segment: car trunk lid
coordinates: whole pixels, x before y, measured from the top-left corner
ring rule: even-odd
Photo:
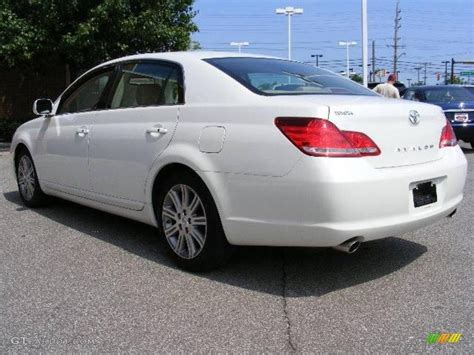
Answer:
[[[441,132],[446,120],[440,108],[435,106],[399,100],[391,100],[380,98],[369,97],[365,99],[333,100],[327,105],[330,107],[328,119],[335,124],[340,130],[357,131],[368,135],[377,145],[381,151],[381,155],[364,158],[376,168],[384,168],[427,163],[441,158],[439,143]]]

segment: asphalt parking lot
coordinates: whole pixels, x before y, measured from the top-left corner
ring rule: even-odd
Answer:
[[[473,283],[474,150],[465,148],[465,153],[470,165],[464,200],[456,216],[416,232],[364,244],[362,249],[354,255],[346,255],[330,249],[240,248],[227,267],[207,274],[190,274],[174,268],[157,241],[158,236],[152,227],[63,201],[56,201],[49,207],[32,211],[22,205],[10,170],[8,151],[0,152],[0,352],[50,351],[115,352],[201,351],[272,352],[382,352],[399,353],[437,351],[471,352],[473,348],[474,300]],[[463,333],[459,344],[427,344],[426,336],[434,332]]]

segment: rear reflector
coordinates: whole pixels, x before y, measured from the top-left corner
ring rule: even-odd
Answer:
[[[443,128],[441,134],[439,145],[439,148],[456,146],[457,144],[457,140],[455,134],[451,125],[448,120],[446,120],[446,124]]]
[[[313,156],[338,157],[353,157],[372,156],[380,154],[380,150],[376,144],[366,135],[360,132],[346,131],[339,130],[334,124],[327,120],[315,118],[299,118],[284,117],[275,119],[275,124],[286,137],[299,149],[305,154]]]

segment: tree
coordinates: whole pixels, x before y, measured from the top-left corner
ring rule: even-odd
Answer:
[[[0,0],[0,61],[11,67],[39,70],[53,61],[68,64],[73,72],[87,68],[103,61],[129,54],[157,51],[186,50],[190,44],[190,34],[197,31],[197,26],[192,22],[196,12],[192,9],[193,0],[39,0],[32,1],[21,0]]]
[[[191,41],[189,45],[188,50],[195,51],[193,50],[198,50],[202,49],[201,45],[199,41]]]
[[[464,84],[465,82],[465,80],[459,76],[454,75],[450,82],[452,84]]]
[[[65,87],[57,82],[51,85],[52,74],[64,79],[64,84],[68,85],[80,72],[106,60],[126,55],[147,52],[186,50],[190,44],[190,35],[198,30],[193,20],[196,13],[192,8],[193,0],[0,0],[0,79],[6,73],[15,78],[6,85],[0,85],[0,139],[9,140],[15,128],[31,115],[30,110],[24,105],[17,104],[17,97],[30,99],[58,94]],[[58,66],[62,66],[65,70],[58,72]]]
[[[363,78],[359,75],[358,74],[354,74],[350,76],[350,79],[358,83],[362,83],[363,82]]]

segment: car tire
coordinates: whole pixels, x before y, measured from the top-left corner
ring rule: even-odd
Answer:
[[[224,264],[230,256],[232,248],[226,239],[216,205],[209,191],[200,178],[194,175],[179,173],[170,176],[160,183],[155,212],[160,233],[164,237],[169,253],[179,267],[186,270],[198,272],[211,270]]]
[[[18,154],[15,160],[15,168],[19,193],[24,204],[28,207],[33,208],[43,206],[48,202],[48,196],[41,190],[33,160],[29,152],[25,149]]]

